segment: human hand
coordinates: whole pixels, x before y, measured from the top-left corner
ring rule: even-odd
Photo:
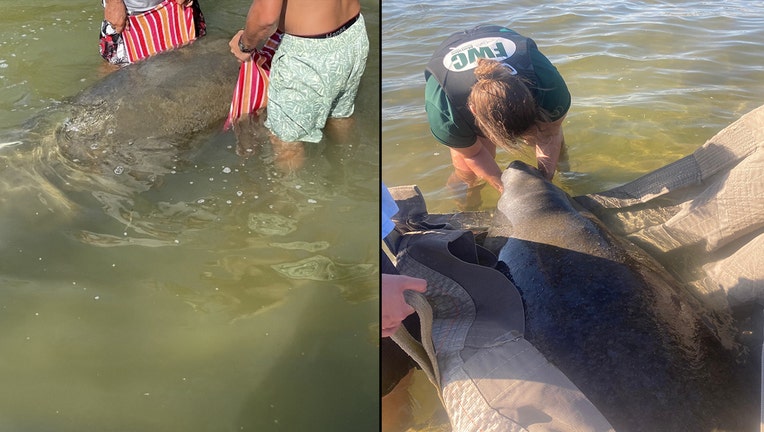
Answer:
[[[564,117],[554,122],[548,123],[538,122],[534,132],[528,136],[527,142],[535,147],[536,157],[538,168],[547,180],[552,180],[556,170],[564,141],[564,137],[562,129],[562,123],[566,117]]]
[[[382,274],[382,304],[381,331],[382,337],[389,337],[393,335],[406,317],[415,311],[405,300],[403,293],[406,290],[416,291],[421,293],[425,293],[427,282],[423,279],[415,278],[403,275]]]
[[[191,5],[193,1],[194,0],[174,0],[178,5],[187,7]]]
[[[239,62],[244,62],[252,60],[252,53],[246,53],[241,51],[239,47],[239,41],[244,32],[243,28],[237,32],[230,41],[229,45],[231,53],[236,57]]]
[[[123,1],[121,0],[114,1],[107,1],[104,8],[104,21],[105,19],[118,34],[124,31],[127,23],[127,10]]]

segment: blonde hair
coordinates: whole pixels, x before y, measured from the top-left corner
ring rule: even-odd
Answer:
[[[468,107],[475,117],[476,125],[485,136],[497,145],[509,149],[518,149],[523,141],[522,136],[530,127],[534,125],[540,114],[539,109],[524,79],[517,75],[513,75],[509,69],[497,61],[486,59],[479,59],[474,74],[477,79],[471,90],[468,100]]]

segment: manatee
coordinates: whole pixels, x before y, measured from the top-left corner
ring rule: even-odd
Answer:
[[[502,175],[504,188],[486,244],[496,251],[503,270],[520,291],[526,311],[526,338],[580,388],[618,431],[671,431],[754,430],[758,422],[758,374],[745,363],[745,353],[727,349],[704,323],[703,308],[680,283],[649,255],[634,245],[614,235],[595,217],[581,207],[563,191],[544,179],[536,169],[516,160]]]
[[[227,47],[227,40],[206,36],[185,47],[160,54],[114,71],[73,97],[37,115],[24,126],[28,133],[20,141],[39,155],[44,174],[55,183],[65,180],[66,184],[84,184],[101,183],[109,190],[124,188],[124,194],[146,190],[176,166],[180,156],[200,135],[222,129],[230,104],[239,66]]]

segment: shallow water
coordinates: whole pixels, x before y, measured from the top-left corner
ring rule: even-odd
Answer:
[[[233,431],[248,430],[377,430],[379,422],[378,377],[378,312],[379,62],[379,4],[362,0],[372,47],[356,109],[357,139],[312,154],[305,169],[290,176],[276,171],[266,149],[247,160],[236,155],[234,134],[217,128],[190,138],[163,173],[148,173],[142,188],[117,169],[112,176],[93,173],[64,158],[51,144],[52,129],[39,130],[28,120],[45,115],[108,73],[97,53],[97,35],[102,12],[99,2],[39,0],[32,5],[0,0],[4,15],[0,23],[0,249],[0,381],[0,430],[20,432],[47,430]],[[208,23],[208,38],[226,38],[243,24],[249,2],[220,1],[200,3]]]
[[[535,40],[541,51],[553,62],[564,77],[572,95],[572,105],[564,125],[569,165],[556,174],[554,182],[573,195],[605,190],[624,183],[692,152],[709,138],[747,112],[764,103],[764,4],[743,1],[719,2],[691,1],[667,2],[614,1],[518,2],[487,1],[385,2],[382,8],[382,177],[387,186],[417,184],[425,196],[430,213],[455,211],[456,203],[444,184],[451,171],[449,151],[431,136],[423,106],[424,88],[423,68],[440,42],[452,33],[482,23],[505,25]],[[398,410],[384,410],[385,431],[426,430],[449,430],[426,379],[416,374],[413,385],[399,396]],[[516,159],[533,162],[531,155],[500,152],[498,160],[501,167]],[[488,187],[482,190],[483,208],[494,208],[499,195]]]
[[[432,210],[447,212],[456,208],[444,184],[451,170],[448,150],[430,135],[423,106],[423,67],[439,43],[452,32],[485,22],[506,25],[534,39],[564,77],[574,100],[564,125],[570,167],[555,176],[557,183],[574,195],[603,190],[625,182],[687,154],[743,114],[764,103],[764,31],[761,4],[739,1],[718,3],[689,1],[675,2],[590,1],[550,2],[413,2],[384,3],[382,18],[382,124],[383,136],[382,175],[386,185],[419,184]],[[483,190],[484,207],[493,207],[498,197],[493,191]],[[526,155],[511,155],[500,151],[499,160],[503,165],[514,159],[532,160]]]

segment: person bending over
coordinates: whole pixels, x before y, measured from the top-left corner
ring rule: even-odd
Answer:
[[[535,148],[538,167],[549,180],[553,177],[564,143],[562,124],[571,103],[571,97],[563,78],[552,64],[538,49],[534,41],[507,28],[493,25],[481,25],[472,29],[454,34],[444,41],[435,52],[426,68],[425,106],[432,134],[439,141],[449,147],[454,168],[448,184],[453,187],[460,186],[479,191],[485,181],[502,193],[501,171],[495,160],[497,146],[510,150],[518,149],[524,144]]]

